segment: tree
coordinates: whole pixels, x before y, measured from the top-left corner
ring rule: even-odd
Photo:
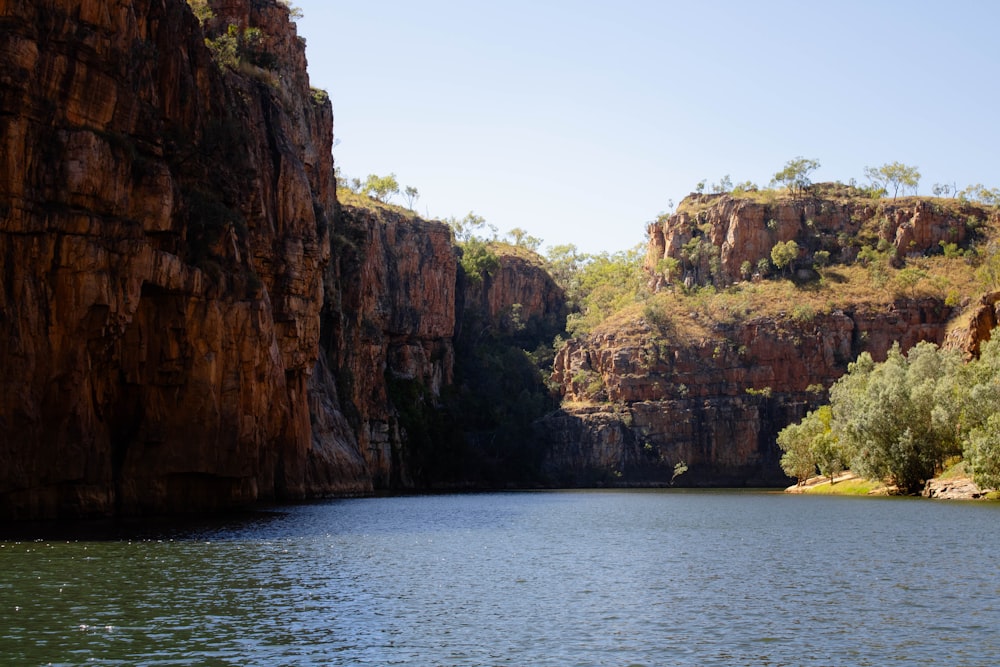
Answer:
[[[799,252],[799,246],[793,239],[786,242],[777,242],[771,251],[771,260],[776,268],[783,271],[790,266],[798,258]]]
[[[772,185],[778,184],[788,188],[793,197],[801,193],[811,185],[809,174],[819,168],[820,164],[817,160],[804,158],[800,156],[787,162],[784,168],[773,176]]]
[[[963,190],[957,193],[957,197],[963,200],[976,202],[987,205],[1000,206],[1000,189],[996,188],[988,188],[981,184],[977,184],[969,186]]]
[[[480,238],[479,233],[485,230],[490,230],[495,238],[496,227],[486,222],[485,218],[470,211],[465,217],[459,220],[453,217],[445,220],[454,233],[456,241],[460,243],[465,243],[475,238]]]
[[[956,426],[959,422],[960,405],[956,399],[958,371],[961,363],[959,352],[940,350],[932,343],[920,342],[904,356],[897,343],[889,352],[885,363],[874,364],[869,353],[863,353],[849,368],[848,373],[835,383],[830,392],[834,430],[849,458],[852,470],[865,477],[890,481],[906,492],[916,492],[941,466],[946,458],[961,451]]]
[[[727,174],[722,178],[718,184],[714,183],[711,186],[712,192],[718,194],[730,192],[733,190],[733,185],[729,174]]]
[[[817,461],[812,448],[813,439],[817,434],[817,422],[813,417],[813,413],[809,413],[801,422],[789,425],[780,432],[777,437],[777,444],[783,452],[780,462],[783,471],[789,476],[795,478],[799,486],[816,473]]]
[[[515,228],[508,231],[507,237],[511,239],[514,245],[520,247],[525,247],[534,251],[538,249],[542,242],[539,238],[529,235],[526,230],[519,228]]]
[[[416,187],[410,186],[406,186],[404,193],[407,199],[407,208],[411,210],[413,209],[413,204],[419,197],[419,193]]]
[[[921,176],[917,167],[905,165],[899,162],[891,162],[876,168],[866,166],[864,170],[865,177],[872,183],[873,188],[884,188],[887,192],[891,189],[893,193],[893,199],[896,199],[901,188],[912,188],[915,195]]]
[[[820,473],[829,478],[832,484],[835,477],[847,467],[847,458],[832,427],[832,410],[828,404],[808,413],[802,421],[788,426],[779,433],[777,443],[784,453],[781,460],[781,465],[786,474],[797,479],[799,484],[814,475],[818,467]]]
[[[400,193],[399,184],[394,173],[392,173],[387,176],[380,176],[370,173],[361,188],[361,193],[371,197],[382,203],[387,203],[391,196]]]

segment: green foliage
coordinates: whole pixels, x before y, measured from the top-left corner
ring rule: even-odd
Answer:
[[[508,231],[507,236],[515,246],[522,247],[535,251],[541,246],[542,240],[529,234],[523,228],[515,228]]]
[[[803,192],[811,185],[809,174],[819,168],[820,164],[817,160],[804,158],[800,156],[787,162],[782,170],[774,174],[772,184],[787,187],[790,193],[794,196]]]
[[[980,184],[974,184],[967,187],[956,195],[960,200],[975,202],[991,206],[1000,206],[1000,188],[988,188]]]
[[[398,182],[394,173],[388,175],[382,176],[370,173],[365,181],[361,186],[360,193],[369,196],[381,203],[387,203],[391,196],[400,193],[400,187]]]
[[[644,292],[645,275],[642,269],[643,246],[637,246],[627,251],[620,251],[613,254],[605,253],[584,256],[578,267],[567,294],[579,311],[567,317],[567,331],[574,336],[582,335],[590,331],[614,313],[631,304],[635,303]]]
[[[775,266],[780,270],[790,269],[794,261],[799,257],[799,247],[795,240],[790,240],[786,242],[778,242],[773,246],[770,254],[771,260]]]
[[[848,455],[851,469],[862,476],[892,482],[907,493],[919,490],[948,457],[961,451],[956,429],[960,410],[955,398],[958,389],[957,380],[961,360],[958,352],[940,350],[931,343],[919,343],[904,356],[896,345],[890,350],[885,363],[875,364],[867,353],[863,353],[849,368],[848,374],[835,383],[830,392],[834,429]]]
[[[193,12],[204,27],[206,22],[214,18],[214,13],[208,3],[208,0],[187,0],[188,4],[191,8]]]
[[[495,273],[500,268],[500,262],[498,257],[492,250],[487,242],[477,238],[473,238],[461,244],[461,253],[460,264],[466,276],[475,282],[479,282]]]
[[[733,190],[733,185],[730,176],[727,174],[722,178],[718,184],[714,183],[711,186],[711,192],[718,194],[730,192]]]
[[[486,222],[485,218],[470,211],[464,218],[458,219],[453,217],[445,219],[444,222],[451,228],[456,240],[460,244],[474,238],[484,238],[479,235],[486,230],[490,230],[492,238],[495,238],[496,232],[496,227]]]
[[[987,291],[994,291],[1000,288],[1000,247],[995,243],[991,243],[980,250],[980,263],[975,272],[975,277],[983,289]]]
[[[777,442],[783,453],[780,463],[784,472],[801,484],[816,473],[817,469],[832,480],[845,469],[846,458],[837,437],[832,428],[832,411],[830,406],[823,406],[818,409],[808,413],[801,422],[788,426],[779,433]]]
[[[872,187],[887,191],[891,188],[894,200],[896,198],[901,188],[911,188],[915,195],[921,176],[917,167],[905,165],[899,162],[891,162],[878,167],[865,167],[864,172],[865,177],[872,183]]]
[[[206,38],[205,42],[220,68],[238,69],[242,63],[247,62],[256,67],[267,69],[274,69],[278,63],[276,57],[265,49],[263,32],[259,28],[251,27],[241,31],[237,25],[231,23],[227,28],[226,32],[213,38]]]

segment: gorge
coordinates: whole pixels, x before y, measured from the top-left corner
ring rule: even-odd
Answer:
[[[821,402],[824,392],[862,350],[883,356],[892,343],[947,342],[972,353],[997,322],[995,295],[972,293],[966,283],[930,284],[800,309],[801,302],[766,309],[751,300],[719,309],[693,300],[699,287],[758,284],[767,277],[746,275],[780,243],[796,240],[800,250],[789,275],[805,290],[819,278],[853,284],[860,254],[867,245],[936,262],[943,243],[963,248],[996,225],[996,211],[972,203],[907,199],[881,206],[843,188],[816,188],[809,196],[761,201],[729,195],[695,195],[650,228],[645,264],[651,296],[629,316],[608,322],[554,350],[550,387],[526,355],[562,333],[570,303],[540,257],[495,245],[496,265],[480,275],[466,269],[450,228],[395,207],[340,202],[332,157],[334,111],[326,93],[310,88],[304,49],[286,5],[270,0],[211,0],[212,15],[200,20],[184,0],[10,0],[0,3],[0,258],[0,519],[44,519],[220,510],[256,502],[397,491],[525,486],[666,485],[679,461],[690,468],[676,483],[704,486],[783,486],[775,433]],[[846,267],[815,267],[818,252]],[[685,281],[689,300],[669,301]]]

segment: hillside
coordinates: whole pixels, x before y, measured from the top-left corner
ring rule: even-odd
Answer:
[[[911,198],[875,201],[845,186],[821,184],[799,198],[777,192],[690,196],[675,213],[651,224],[645,265],[649,283],[625,305],[564,346],[556,356],[552,376],[563,397],[562,409],[541,424],[540,432],[550,448],[546,468],[569,483],[664,484],[671,482],[675,464],[685,462],[689,470],[673,483],[701,485],[783,485],[787,479],[778,465],[777,431],[825,401],[825,392],[863,350],[881,360],[895,341],[905,350],[922,341],[953,345],[972,355],[996,321],[994,285],[990,276],[999,217],[995,209],[960,200]],[[793,241],[795,251],[781,270],[772,262],[772,248]]]

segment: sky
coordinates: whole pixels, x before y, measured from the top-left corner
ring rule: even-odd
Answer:
[[[306,40],[311,85],[329,92],[334,108],[335,162],[349,178],[394,173],[401,186],[419,190],[416,212],[429,219],[462,218],[471,210],[504,233],[517,227],[542,240],[542,248],[571,243],[584,253],[617,252],[644,242],[646,225],[694,190],[699,181],[768,184],[790,159],[801,156],[820,162],[812,181],[864,181],[864,168],[897,161],[920,169],[920,194],[930,194],[935,183],[1000,187],[1000,1],[846,0],[836,3],[701,0],[673,1],[510,0],[503,2],[424,0],[292,0],[303,11],[297,30]]]

